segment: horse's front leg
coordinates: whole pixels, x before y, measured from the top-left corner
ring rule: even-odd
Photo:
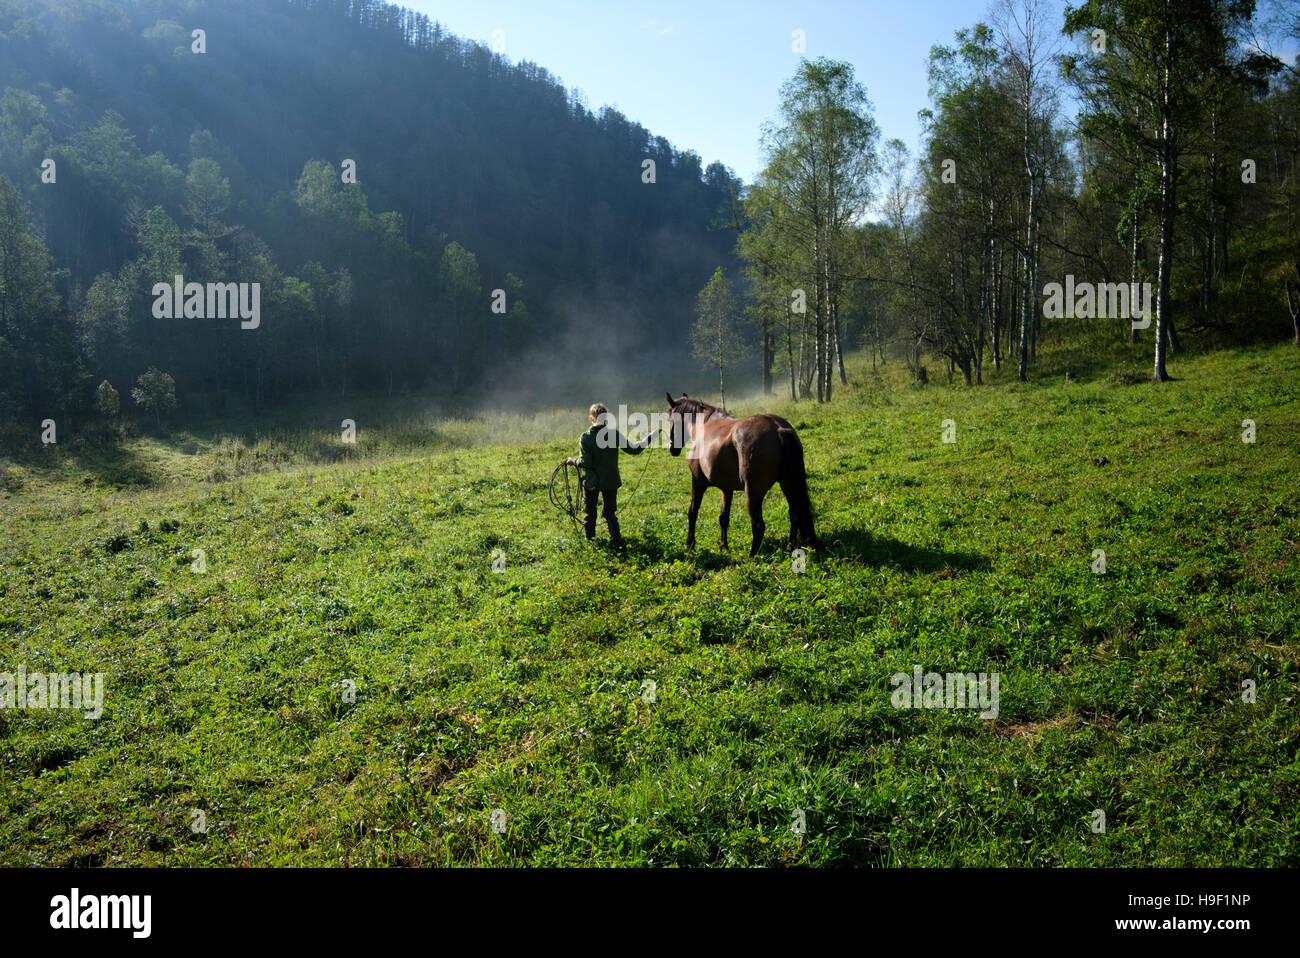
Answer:
[[[703,496],[708,485],[699,480],[693,479],[692,486],[692,496],[688,514],[688,532],[687,545],[688,549],[695,549],[695,539],[696,523]]]
[[[730,515],[732,503],[733,491],[729,490],[722,490],[722,508],[719,516],[720,534],[720,546],[722,550],[728,550],[728,531]]]

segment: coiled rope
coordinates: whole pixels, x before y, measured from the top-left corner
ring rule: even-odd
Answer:
[[[582,489],[581,468],[571,463],[566,459],[561,461],[552,474],[549,486],[550,503],[558,510],[569,517],[576,530],[581,524],[573,491],[573,484]],[[570,480],[570,469],[574,479]]]

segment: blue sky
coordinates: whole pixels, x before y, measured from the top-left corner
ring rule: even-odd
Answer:
[[[751,182],[761,165],[758,144],[761,123],[776,117],[780,84],[795,71],[800,56],[791,50],[793,30],[804,30],[808,57],[826,56],[851,62],[873,103],[883,138],[899,137],[915,152],[920,132],[916,113],[927,105],[926,59],[933,44],[951,42],[955,30],[987,17],[988,0],[860,0],[856,2],[686,2],[659,0],[650,3],[451,0],[398,0],[433,17],[455,34],[490,44],[495,30],[504,31],[505,54],[511,61],[533,60],[561,79],[568,88],[579,87],[593,111],[607,103],[680,148],[693,148],[707,164],[718,159]]]

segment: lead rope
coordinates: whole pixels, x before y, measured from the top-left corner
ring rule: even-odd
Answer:
[[[644,479],[649,466],[650,457],[646,456],[646,462],[644,463],[636,482],[628,496],[620,501],[620,507],[624,506],[636,493]],[[642,456],[653,447],[648,445],[642,452]]]

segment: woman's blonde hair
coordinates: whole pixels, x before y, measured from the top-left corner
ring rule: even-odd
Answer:
[[[600,425],[604,425],[604,417],[608,415],[608,409],[604,404],[599,402],[591,405],[589,411],[589,419],[594,423]]]

